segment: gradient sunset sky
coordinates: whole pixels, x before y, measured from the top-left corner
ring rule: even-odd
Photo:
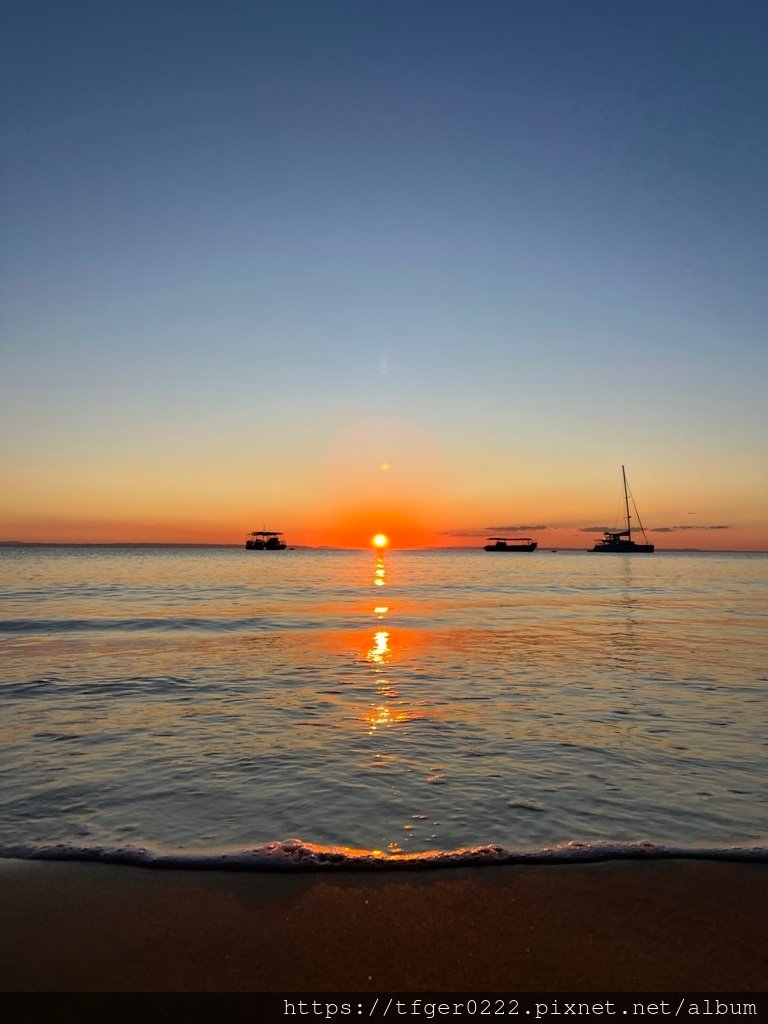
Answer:
[[[512,0],[22,0],[6,5],[3,51],[5,149],[0,484],[0,540],[241,542],[249,529],[284,529],[290,543],[362,545],[379,529],[397,546],[471,544],[491,533],[533,534],[544,545],[586,547],[617,521],[623,462],[650,538],[660,547],[768,549],[768,60],[768,5],[762,0],[545,0],[533,4]]]

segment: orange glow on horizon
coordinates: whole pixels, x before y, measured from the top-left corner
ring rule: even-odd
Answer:
[[[283,530],[288,547],[320,547],[386,551],[449,547],[481,549],[491,535],[533,536],[541,551],[554,548],[589,550],[604,529],[623,525],[624,507],[620,466],[627,458],[627,474],[649,537],[659,551],[678,549],[768,551],[765,475],[747,471],[748,457],[717,456],[701,464],[677,448],[658,459],[634,450],[619,454],[586,452],[578,459],[567,459],[556,451],[542,458],[524,445],[502,450],[496,437],[476,438],[468,422],[464,440],[431,434],[423,424],[382,410],[376,414],[351,419],[337,430],[319,434],[317,448],[301,446],[296,458],[277,460],[266,474],[244,472],[239,445],[224,449],[215,438],[201,448],[158,444],[150,448],[127,435],[115,451],[104,441],[58,458],[47,445],[38,462],[20,458],[8,463],[9,480],[0,517],[0,542],[45,543],[243,544],[251,529]],[[379,548],[372,539],[381,532],[388,542]],[[633,510],[633,531],[639,526]]]
[[[314,507],[309,516],[296,494],[282,501],[224,495],[203,504],[180,499],[162,501],[159,495],[150,515],[138,493],[129,501],[114,495],[100,496],[84,486],[73,498],[57,493],[57,514],[45,513],[34,507],[31,494],[19,494],[0,517],[0,540],[25,543],[244,544],[247,532],[265,527],[283,531],[289,547],[334,547],[372,550],[372,538],[381,531],[388,537],[386,552],[412,548],[450,547],[482,549],[488,535],[533,536],[538,542],[540,552],[550,548],[590,550],[603,529],[621,524],[622,508],[609,495],[588,490],[567,493],[534,490],[518,495],[479,493],[461,501],[425,494],[393,494],[376,501],[341,495]],[[652,490],[640,509],[648,537],[659,552],[678,549],[768,551],[768,528],[763,519],[752,511],[750,493],[731,509],[723,508],[705,494],[686,495],[686,504],[654,504]]]
[[[107,518],[103,520],[47,517],[30,517],[23,520],[9,518],[0,525],[0,541],[25,543],[84,544],[189,544],[240,545],[249,531],[261,527],[244,516],[234,523],[221,518],[214,525],[185,520],[181,516],[172,523],[120,520]],[[647,527],[648,540],[655,543],[657,551],[680,549],[754,551],[768,551],[768,528],[736,525],[727,529],[700,528],[683,531],[658,532]],[[288,517],[276,516],[276,528],[283,528],[289,546],[325,546],[362,549],[371,546],[370,527],[352,525],[346,528],[315,526],[312,530],[297,521],[293,525]],[[491,532],[475,526],[470,534],[459,529],[440,532],[413,525],[396,531],[396,548],[426,548],[435,547],[482,548]],[[539,541],[539,551],[551,548],[582,550],[591,548],[599,534],[576,526],[553,526],[528,532]]]

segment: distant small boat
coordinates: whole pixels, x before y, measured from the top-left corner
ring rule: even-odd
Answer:
[[[246,537],[245,548],[249,550],[284,550],[287,546],[284,540],[284,536],[282,532],[261,530],[252,532]]]
[[[484,547],[485,552],[531,552],[537,549],[537,541],[527,538],[488,537],[488,540],[495,542]]]
[[[625,469],[622,464],[622,471],[625,507],[626,511],[626,529],[618,531],[605,531],[603,539],[597,542],[592,549],[593,552],[626,553],[652,553],[655,549],[654,545],[648,541],[633,499],[633,504],[637,517],[638,522],[645,543],[638,543],[632,540],[631,531],[628,490]]]

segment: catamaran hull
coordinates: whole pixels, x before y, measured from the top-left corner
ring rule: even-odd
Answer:
[[[597,545],[593,547],[592,552],[599,553],[653,553],[656,547],[651,544],[635,544],[634,542],[628,545],[612,546],[601,546]]]

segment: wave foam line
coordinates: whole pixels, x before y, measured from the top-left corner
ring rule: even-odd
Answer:
[[[25,844],[0,847],[0,859],[91,862],[161,869],[236,871],[369,871],[527,864],[568,864],[620,860],[685,859],[760,862],[768,862],[768,845],[738,845],[715,847],[682,847],[657,844],[648,841],[628,842],[573,842],[532,850],[509,850],[494,844],[439,852],[399,853],[318,845],[294,839],[245,849],[192,852],[172,851],[135,846],[114,847],[104,846],[87,847],[68,844]]]

